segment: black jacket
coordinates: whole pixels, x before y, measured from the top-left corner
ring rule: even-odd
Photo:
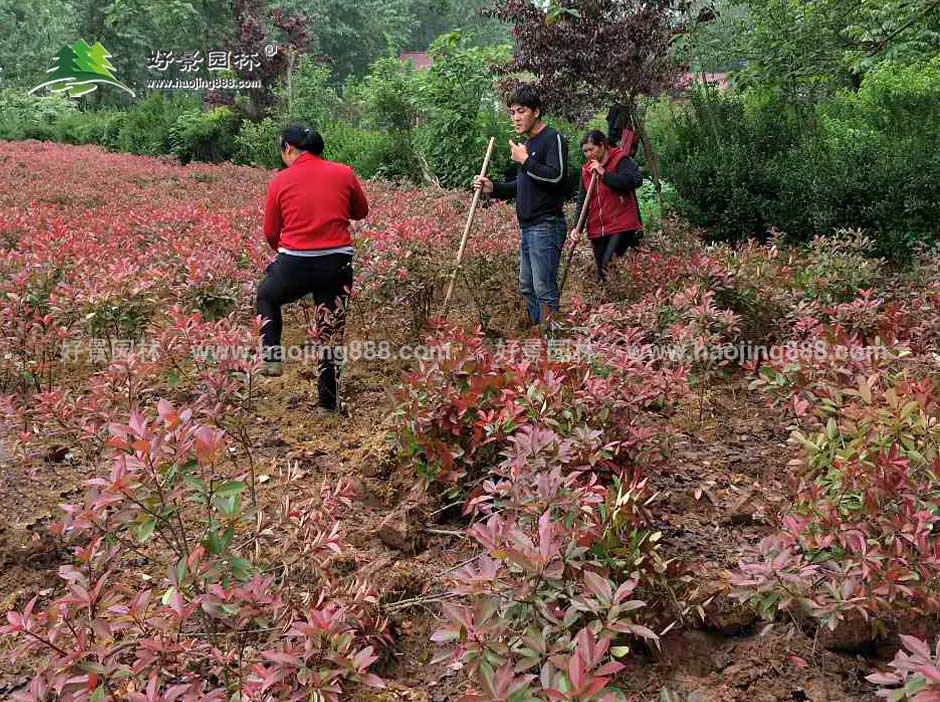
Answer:
[[[525,142],[530,157],[519,167],[515,180],[498,183],[494,183],[493,197],[499,199],[516,199],[516,211],[520,226],[529,226],[551,216],[563,216],[563,206],[568,196],[568,149],[566,139],[553,128],[546,126],[536,135]]]

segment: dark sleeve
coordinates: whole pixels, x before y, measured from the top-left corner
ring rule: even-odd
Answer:
[[[540,163],[530,156],[521,166],[522,170],[528,174],[534,181],[549,185],[557,185],[562,183],[567,173],[567,156],[561,133],[555,132],[545,150],[545,163]]]
[[[517,192],[517,182],[515,179],[510,181],[498,182],[493,183],[494,188],[491,197],[495,199],[507,200],[508,199],[515,199]]]
[[[613,189],[618,191],[627,192],[634,190],[642,183],[642,175],[636,163],[632,158],[624,157],[618,163],[614,171],[607,171],[602,177],[604,184]]]

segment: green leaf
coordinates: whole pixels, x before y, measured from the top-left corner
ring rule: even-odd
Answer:
[[[222,495],[217,495],[213,497],[213,504],[217,510],[227,517],[233,517],[237,512],[239,499],[237,495],[232,495],[228,496]]]
[[[234,537],[234,530],[231,526],[225,530],[222,536],[221,541],[222,549],[223,551],[229,547]]]
[[[185,484],[190,487],[195,489],[202,493],[206,491],[206,487],[205,482],[201,479],[195,476],[191,475],[185,475],[183,479]]]
[[[161,599],[162,605],[169,605],[170,602],[176,589],[175,586],[171,586],[164,594]]]
[[[213,504],[224,515],[230,517],[234,516],[238,510],[240,493],[247,487],[246,484],[240,481],[231,481],[218,488],[213,497]]]
[[[231,570],[234,577],[240,580],[246,580],[253,574],[255,569],[251,562],[243,558],[234,558],[231,562]]]
[[[203,542],[203,544],[210,555],[219,555],[223,550],[222,541],[217,531],[213,529],[209,533],[207,538]]]
[[[148,519],[137,526],[137,539],[142,543],[148,540],[154,532],[155,528],[155,519]]]
[[[246,483],[239,481],[230,481],[217,488],[214,493],[217,495],[236,495],[242,492],[247,487]]]

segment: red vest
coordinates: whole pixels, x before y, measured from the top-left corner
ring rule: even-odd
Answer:
[[[637,230],[642,227],[635,191],[625,192],[617,191],[604,184],[603,179],[599,177],[591,200],[585,226],[588,238],[595,238],[620,232]],[[614,171],[619,161],[627,157],[619,147],[609,149],[607,161],[604,165],[607,171]],[[586,193],[590,183],[589,161],[582,168],[582,182]]]

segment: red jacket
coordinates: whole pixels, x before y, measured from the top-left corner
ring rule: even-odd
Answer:
[[[352,243],[349,231],[349,221],[364,218],[368,213],[368,202],[360,184],[350,166],[323,159],[303,151],[291,166],[278,173],[268,185],[263,224],[265,238],[273,249],[311,250],[344,246]]]
[[[590,203],[585,225],[585,229],[589,238],[595,238],[616,233],[641,229],[642,227],[635,191],[642,181],[642,176],[634,161],[618,148],[614,147],[609,150],[607,159],[604,164],[605,172],[598,180]],[[591,176],[588,162],[582,168],[582,184],[581,195],[583,196],[590,184]]]

